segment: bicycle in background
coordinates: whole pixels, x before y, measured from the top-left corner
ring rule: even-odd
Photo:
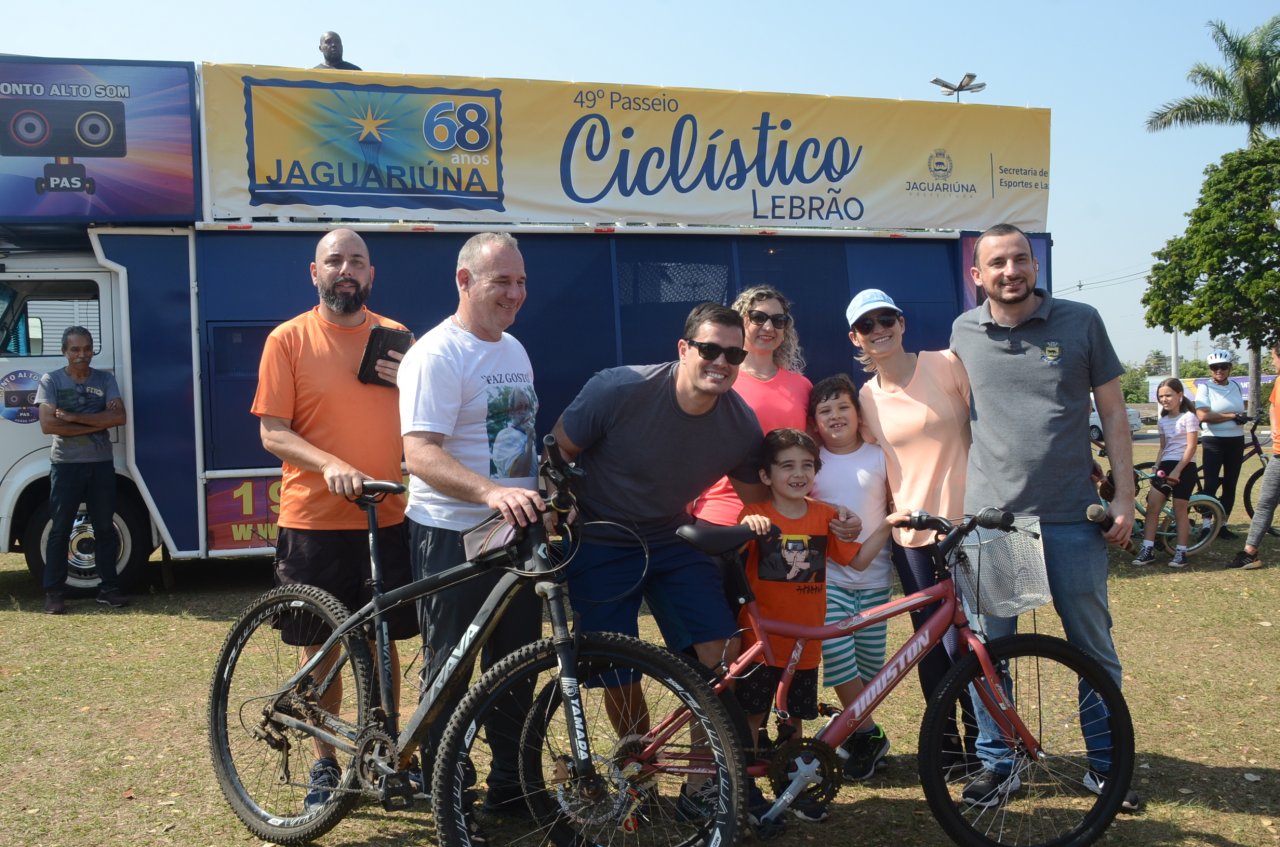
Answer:
[[[1134,465],[1135,495],[1135,515],[1131,535],[1131,544],[1135,546],[1142,544],[1147,520],[1157,520],[1156,543],[1171,555],[1175,551],[1177,530],[1172,498],[1168,496],[1158,515],[1149,516],[1147,512],[1147,492],[1152,485],[1163,485],[1163,481],[1156,471],[1156,462],[1143,462]],[[1225,509],[1215,497],[1198,492],[1189,497],[1189,520],[1190,530],[1187,547],[1188,555],[1194,554],[1211,544],[1225,525]],[[1107,470],[1105,482],[1099,485],[1100,502],[1105,506],[1110,505],[1112,487],[1111,472]],[[1093,441],[1099,457],[1106,457],[1105,446],[1099,442]]]

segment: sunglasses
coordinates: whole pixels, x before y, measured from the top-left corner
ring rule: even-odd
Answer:
[[[852,328],[857,332],[865,335],[872,331],[876,324],[883,328],[889,328],[894,326],[899,320],[901,314],[882,314],[872,317],[864,317],[856,321],[852,324]]]
[[[792,318],[788,313],[771,314],[758,310],[749,310],[747,316],[749,321],[754,325],[761,326],[768,322],[772,323],[773,327],[778,330],[783,330],[792,323]]]
[[[686,342],[697,350],[702,359],[709,361],[713,361],[723,355],[728,363],[732,365],[739,365],[746,359],[747,351],[741,347],[723,347],[718,344],[710,342],[701,342],[686,338]]]
[[[1216,364],[1208,366],[1211,371],[1224,370],[1230,370],[1232,366],[1229,364]]]

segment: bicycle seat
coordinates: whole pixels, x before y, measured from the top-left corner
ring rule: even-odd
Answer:
[[[723,526],[707,524],[689,524],[679,527],[676,531],[677,536],[695,548],[709,555],[715,556],[733,551],[758,536],[749,526],[742,524]],[[772,532],[777,532],[775,527]]]

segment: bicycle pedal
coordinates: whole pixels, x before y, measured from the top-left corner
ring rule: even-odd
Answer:
[[[411,809],[415,803],[413,786],[406,773],[399,772],[384,776],[381,785],[381,803],[385,811],[397,811]]]

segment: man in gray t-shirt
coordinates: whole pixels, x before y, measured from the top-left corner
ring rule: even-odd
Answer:
[[[95,563],[101,582],[98,602],[117,608],[129,605],[119,590],[116,571],[117,540],[113,524],[116,489],[112,447],[107,430],[127,422],[123,403],[114,375],[89,367],[93,354],[93,341],[89,330],[75,325],[64,330],[61,349],[68,361],[67,366],[42,376],[36,395],[42,432],[52,435],[50,485],[51,526],[46,548],[43,578],[47,614],[64,613],[63,586],[67,577],[69,536],[81,501],[86,504],[95,539]]]
[[[712,560],[674,537],[677,526],[692,522],[687,505],[714,482],[728,474],[747,502],[762,499],[764,492],[754,462],[764,439],[755,413],[731,389],[745,354],[743,320],[737,312],[715,303],[704,303],[692,310],[677,346],[679,361],[661,365],[615,368],[596,374],[562,415],[553,432],[567,461],[579,458],[587,474],[578,494],[584,520],[610,522],[587,527],[569,570],[570,593],[584,631],[612,631],[637,636],[641,592],[664,605],[654,612],[671,647],[681,650],[692,645],[703,664],[718,663],[730,639],[730,657],[736,655],[736,622],[724,599],[719,573]]]

